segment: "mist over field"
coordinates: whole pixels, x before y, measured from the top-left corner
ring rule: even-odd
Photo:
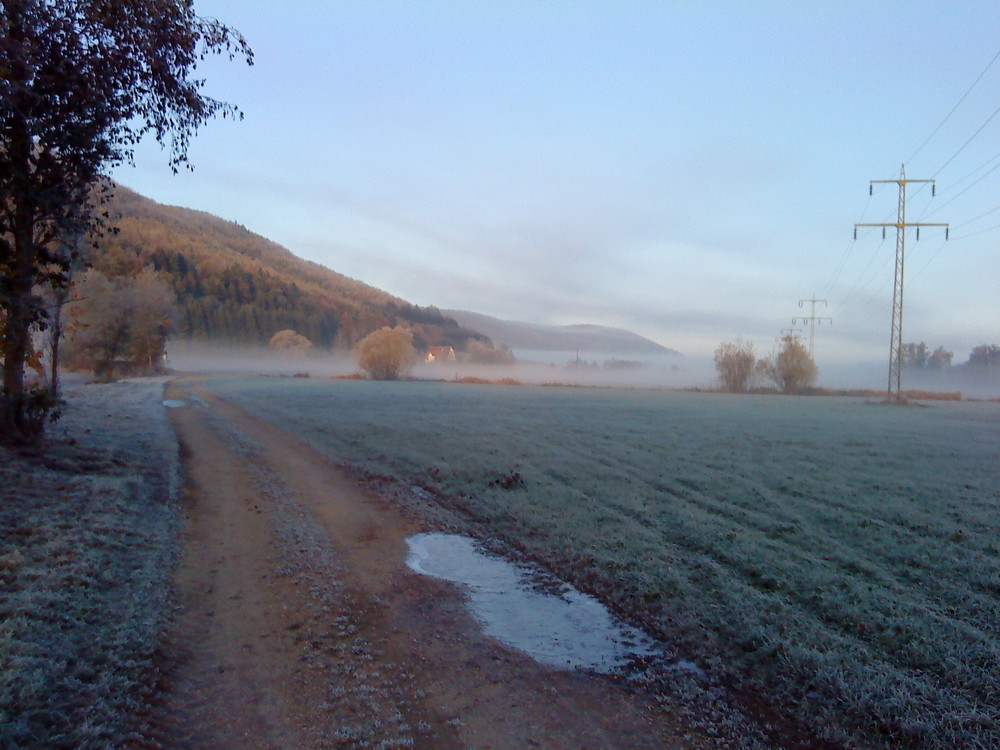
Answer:
[[[416,362],[410,374],[413,378],[431,380],[457,380],[468,378],[496,381],[513,380],[527,384],[561,383],[571,385],[665,388],[712,388],[716,375],[711,360],[671,355],[630,359],[621,355],[596,352],[580,352],[580,362],[575,362],[576,354],[571,352],[515,351],[516,363],[508,365],[485,365],[458,361],[441,363]],[[349,377],[359,372],[355,355],[350,351],[312,351],[300,356],[289,356],[264,347],[235,347],[178,341],[170,347],[168,366],[178,372],[232,373],[277,375],[308,375],[312,377]]]
[[[602,387],[711,390],[720,387],[713,359],[706,357],[693,357],[676,354],[627,356],[620,353],[513,350],[517,361],[511,365],[482,365],[462,362],[440,363],[416,363],[411,377],[429,380],[479,379],[493,381],[513,380],[525,384],[558,384]],[[226,346],[179,341],[170,346],[168,366],[178,372],[230,373],[322,377],[351,377],[359,372],[355,356],[351,351],[312,351],[302,356],[289,356],[265,347]],[[954,367],[944,373],[904,371],[904,389],[962,394],[963,398],[1000,398],[1000,378],[977,374],[965,368]],[[869,362],[821,364],[817,387],[832,390],[885,390],[887,380],[887,362]]]

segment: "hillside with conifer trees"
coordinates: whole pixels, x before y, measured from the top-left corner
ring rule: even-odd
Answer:
[[[175,335],[187,339],[263,346],[278,331],[293,329],[319,347],[349,348],[373,331],[384,326],[403,326],[413,332],[416,346],[448,345],[463,351],[471,339],[489,343],[488,337],[462,327],[433,307],[419,307],[312,262],[298,258],[287,249],[236,224],[200,211],[158,204],[122,186],[115,186],[114,197],[107,207],[111,223],[119,230],[100,239],[97,247],[86,254],[93,267],[108,276],[136,275],[145,267],[152,267],[167,281],[176,294],[181,309]]]

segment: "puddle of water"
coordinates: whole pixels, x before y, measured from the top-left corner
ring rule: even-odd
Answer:
[[[488,635],[528,654],[541,663],[562,668],[583,668],[605,673],[613,672],[627,664],[631,656],[652,654],[654,650],[652,640],[640,631],[615,620],[599,601],[568,586],[558,595],[540,592],[531,586],[531,570],[485,553],[469,537],[440,533],[423,533],[408,538],[409,553],[406,565],[416,572],[460,584],[466,588],[470,607]]]
[[[187,406],[187,402],[179,400],[164,400],[162,403],[163,406],[169,408],[178,408]]]

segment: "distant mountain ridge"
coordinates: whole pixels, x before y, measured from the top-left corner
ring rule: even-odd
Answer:
[[[518,321],[505,320],[465,310],[442,310],[442,314],[454,319],[461,325],[481,332],[490,337],[496,345],[504,344],[514,350],[599,352],[603,354],[618,355],[681,355],[678,351],[661,345],[636,333],[624,329],[590,324],[581,324],[562,326],[545,325]]]

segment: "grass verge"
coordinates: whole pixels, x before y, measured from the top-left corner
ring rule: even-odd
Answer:
[[[0,450],[0,704],[0,746],[11,749],[117,747],[141,744],[146,733],[145,718],[157,677],[155,657],[168,611],[169,576],[175,556],[179,517],[176,495],[178,467],[177,447],[161,406],[162,380],[146,380],[80,387],[69,393],[65,416],[39,447],[23,451]]]

